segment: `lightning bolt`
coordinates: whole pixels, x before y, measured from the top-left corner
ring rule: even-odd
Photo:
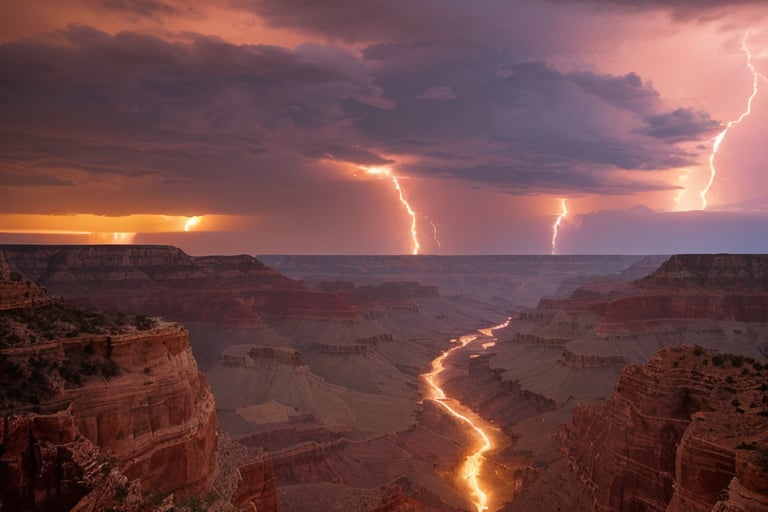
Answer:
[[[552,229],[551,254],[554,255],[557,253],[557,242],[558,234],[561,223],[563,219],[567,217],[568,213],[566,199],[562,197],[561,202],[561,211],[553,224]]]
[[[404,209],[410,217],[411,221],[410,230],[410,234],[412,241],[412,247],[411,254],[418,255],[421,248],[418,235],[417,224],[417,212],[413,210],[402,189],[399,182],[398,177],[394,175],[390,169],[379,167],[368,167],[360,166],[359,168],[372,175],[383,176],[389,178],[398,194],[398,197]],[[436,226],[435,231],[436,234]]]
[[[441,242],[440,242],[438,234],[438,227],[429,217],[422,213],[417,212],[425,221],[429,223],[432,228],[433,234],[433,239],[436,244],[438,248],[442,248]]]
[[[758,86],[759,78],[768,81],[768,78],[757,70],[752,62],[752,55],[747,45],[748,31],[745,31],[741,44],[742,51],[747,55],[747,65],[753,76],[752,87],[752,92],[748,99],[746,109],[737,119],[729,121],[726,126],[713,140],[712,150],[709,157],[710,176],[707,184],[703,190],[699,193],[702,203],[702,210],[706,209],[708,205],[707,196],[712,186],[717,173],[714,161],[721,145],[731,127],[738,125],[747,117],[751,114],[752,103],[758,92]]]
[[[189,217],[186,221],[184,225],[184,230],[185,232],[189,232],[193,227],[199,224],[201,220],[201,216],[192,216],[194,217]]]

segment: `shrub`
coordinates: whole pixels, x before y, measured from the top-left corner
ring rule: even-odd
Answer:
[[[135,325],[138,330],[148,330],[153,328],[156,324],[155,320],[148,316],[143,314],[135,316]]]

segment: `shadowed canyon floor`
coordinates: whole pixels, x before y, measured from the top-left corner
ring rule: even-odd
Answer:
[[[468,491],[461,469],[478,446],[477,434],[443,407],[453,404],[492,434],[493,448],[482,455],[478,481],[489,493],[489,510],[669,510],[765,511],[765,469],[759,461],[766,446],[768,398],[760,384],[768,346],[768,258],[759,256],[700,256],[656,257],[606,256],[382,257],[228,256],[192,257],[175,248],[158,246],[3,246],[2,304],[11,326],[40,324],[27,313],[55,304],[37,285],[77,306],[114,311],[101,317],[150,327],[137,340],[163,329],[178,329],[190,347],[210,383],[220,434],[216,443],[215,422],[199,439],[200,446],[218,446],[218,462],[199,462],[205,479],[186,471],[178,487],[158,488],[155,498],[214,495],[215,506],[243,510],[335,511],[478,510],[477,497]],[[163,367],[145,364],[137,352],[117,362],[121,376],[94,386],[88,378],[65,392],[55,387],[36,407],[22,394],[6,405],[5,418],[40,414],[77,392],[101,401],[119,390],[121,380],[166,383]],[[87,415],[72,409],[81,435],[96,449],[119,462],[125,453],[103,442],[127,428],[119,415],[93,429]],[[450,399],[435,403],[421,377],[441,353],[466,334],[478,338],[449,354],[436,381]],[[153,400],[134,387],[130,411],[147,410],[150,437],[140,443],[148,454],[160,449],[162,421],[152,419]],[[78,325],[55,320],[50,341],[60,348],[87,335],[94,322],[87,314]],[[27,337],[5,345],[2,354],[21,364],[20,351],[39,351],[40,342]],[[194,397],[191,392],[177,418],[193,417],[214,404]],[[641,410],[646,397],[665,396],[674,410],[650,412]],[[744,419],[738,438],[719,435],[729,413]],[[126,486],[155,464],[122,465]],[[0,457],[1,468],[22,467],[6,450]],[[644,480],[631,479],[633,459],[649,473]],[[476,331],[511,316],[511,322],[492,333]],[[712,389],[689,385],[690,376],[712,380]],[[650,440],[660,453],[642,454],[644,440]],[[670,418],[649,429],[645,424],[650,416]],[[149,477],[135,493],[148,495],[153,486]],[[627,446],[615,439],[618,430],[627,432]],[[41,494],[17,481],[28,497]],[[703,499],[699,486],[718,488]],[[706,469],[713,448],[717,469]],[[134,352],[153,343],[135,341]],[[686,396],[695,406],[677,407]],[[677,474],[669,461],[688,469]],[[613,464],[597,464],[601,457],[611,457]],[[649,375],[645,382],[626,375]],[[716,389],[722,398],[704,397]],[[134,438],[145,431],[133,426]],[[30,377],[34,368],[18,370]]]

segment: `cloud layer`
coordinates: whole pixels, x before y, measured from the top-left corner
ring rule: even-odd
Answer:
[[[673,194],[682,185],[679,176],[706,163],[713,136],[724,126],[721,116],[743,106],[729,87],[725,93],[695,79],[707,63],[684,69],[685,80],[703,89],[671,93],[666,78],[674,74],[658,55],[643,54],[655,41],[681,41],[689,29],[708,41],[714,37],[723,53],[735,53],[740,72],[744,65],[737,45],[743,31],[737,20],[761,20],[767,9],[758,1],[734,1],[726,12],[715,1],[627,2],[620,0],[545,1],[459,0],[396,2],[381,0],[217,0],[204,4],[187,0],[69,0],[49,9],[44,2],[30,0],[26,21],[15,30],[7,20],[25,15],[20,6],[0,6],[0,28],[17,35],[0,37],[0,214],[32,213],[121,215],[144,213],[176,215],[227,214],[250,216],[256,226],[270,226],[269,235],[297,247],[329,226],[345,225],[362,250],[377,239],[376,230],[387,224],[399,251],[401,212],[384,184],[358,171],[358,167],[389,166],[401,178],[423,214],[445,211],[439,202],[482,193],[487,212],[471,216],[481,225],[504,227],[492,214],[504,215],[511,200],[515,214],[530,212],[531,233],[517,232],[539,250],[546,247],[551,201],[560,197],[584,198],[591,209],[603,201],[642,201],[654,194]],[[492,236],[472,238],[465,231],[474,229],[443,213],[444,232],[455,230],[455,252],[475,252],[474,243],[498,250]],[[766,35],[755,30],[756,45]],[[757,66],[765,64],[756,51]]]

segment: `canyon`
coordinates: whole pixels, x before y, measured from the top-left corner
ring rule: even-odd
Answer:
[[[25,504],[67,495],[67,505],[90,511],[98,502],[126,511],[157,499],[198,500],[214,494],[218,504],[238,510],[419,511],[475,510],[457,471],[475,440],[465,427],[425,394],[422,378],[433,360],[464,334],[478,339],[451,353],[440,377],[444,391],[490,422],[497,444],[485,456],[480,478],[492,491],[491,510],[764,510],[766,492],[760,457],[766,445],[762,385],[767,346],[765,257],[732,255],[628,256],[500,256],[482,257],[382,256],[188,256],[177,248],[161,246],[0,246],[0,304],[21,335],[1,351],[30,379],[38,361],[39,374],[54,376],[35,403],[21,390],[3,404],[8,446],[0,458]],[[31,319],[48,308],[57,312],[53,332],[29,334],[42,326]],[[81,382],[66,382],[52,361],[78,372]],[[493,332],[477,332],[511,315],[509,324]],[[731,413],[744,420],[733,430]],[[18,330],[22,320],[35,328]]]

